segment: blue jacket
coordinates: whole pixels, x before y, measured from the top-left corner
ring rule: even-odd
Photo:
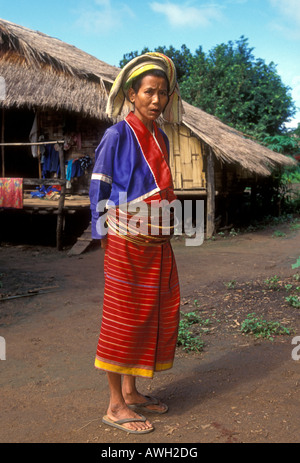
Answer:
[[[172,187],[171,172],[170,179],[166,173],[166,160],[161,147],[155,138],[158,149],[153,149],[153,141],[149,139],[152,135],[132,113],[128,123],[126,119],[107,129],[95,153],[95,162],[90,185],[90,196],[92,220],[92,238],[101,239],[106,235],[97,226],[98,219],[104,212],[104,203],[109,207],[136,200],[142,200],[166,187]],[[169,144],[166,134],[155,125],[155,132],[158,138],[163,138],[168,158]],[[149,146],[149,140],[152,144],[152,151],[151,156],[155,156],[155,170],[143,148]],[[164,177],[161,181],[155,171],[160,170],[160,166],[163,166]],[[130,125],[131,121],[138,124],[139,131],[138,136]]]

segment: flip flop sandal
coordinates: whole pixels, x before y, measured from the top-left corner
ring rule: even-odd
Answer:
[[[129,433],[136,434],[144,434],[152,432],[155,428],[154,427],[142,430],[134,430],[127,428],[127,427],[123,425],[127,423],[142,422],[146,422],[146,418],[142,415],[138,415],[141,417],[136,419],[133,418],[123,419],[116,421],[111,420],[107,415],[103,417],[102,422],[105,424],[110,426],[124,431]]]
[[[148,400],[145,402],[139,403],[127,404],[127,406],[133,410],[141,410],[146,411],[150,413],[165,414],[168,410],[168,406],[165,404],[161,402],[156,398],[151,396],[146,396],[144,397]],[[160,410],[148,408],[149,406],[150,405],[159,405],[164,407],[164,409]]]

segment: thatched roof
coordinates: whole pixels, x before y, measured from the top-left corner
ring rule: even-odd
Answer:
[[[73,46],[39,32],[31,30],[4,20],[0,19],[0,74],[6,81],[6,99],[0,103],[4,107],[13,107],[30,106],[43,108],[64,109],[103,119],[107,118],[105,112],[107,97],[107,90],[105,86],[110,86],[119,72],[118,68],[107,64]]]
[[[49,108],[57,110],[67,110],[103,120],[108,119],[105,112],[108,90],[120,70],[60,40],[1,19],[0,20],[0,76],[4,77],[6,84],[6,97],[0,104],[4,108],[28,106],[38,108]],[[290,165],[292,161],[288,158],[272,151],[246,138],[239,132],[229,127],[216,118],[195,107],[184,102],[185,113],[183,123],[198,137],[206,143],[211,146],[217,158],[226,163],[233,163],[241,166],[249,172],[261,175],[269,175],[274,167],[281,165]]]
[[[265,176],[270,175],[273,169],[279,166],[286,166],[294,164],[292,160],[286,156],[275,152],[245,137],[242,133],[223,123],[217,118],[183,101],[185,113],[183,119],[184,124],[196,135],[211,147],[217,158],[226,163],[232,163],[240,165],[241,167],[250,172]]]

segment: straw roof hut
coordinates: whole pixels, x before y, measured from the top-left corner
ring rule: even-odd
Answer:
[[[40,111],[50,110],[58,113],[62,111],[79,115],[80,117],[91,118],[110,124],[117,122],[108,119],[105,110],[109,90],[120,69],[100,60],[71,45],[37,31],[33,31],[0,18],[0,75],[5,82],[5,95],[0,100],[0,106],[3,111],[15,108],[29,108]],[[214,196],[214,184],[216,176],[214,168],[214,159],[219,166],[238,170],[244,178],[254,178],[270,176],[274,168],[291,164],[291,160],[283,155],[275,153],[248,139],[241,133],[223,124],[220,120],[189,104],[184,102],[185,113],[182,124],[178,126],[162,124],[170,138],[171,154],[171,166],[175,180],[176,191],[206,192]]]
[[[185,114],[183,121],[186,126],[203,141],[210,146],[218,159],[223,163],[232,163],[239,166],[247,172],[263,176],[267,176],[271,174],[273,169],[280,166],[286,166],[294,164],[291,159],[281,154],[276,153],[252,140],[248,138],[242,133],[224,124],[217,118],[185,102],[184,103]]]
[[[6,81],[6,98],[1,102],[1,106],[5,108],[26,106],[31,107],[61,109],[83,114],[91,117],[106,118],[105,109],[107,98],[107,89],[112,83],[118,72],[118,68],[111,66],[80,50],[55,38],[50,37],[40,32],[34,31],[7,21],[0,19],[0,74]]]

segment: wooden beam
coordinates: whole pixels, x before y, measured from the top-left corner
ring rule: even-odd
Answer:
[[[24,178],[23,181],[23,185],[27,186],[40,185],[62,185],[66,184],[66,180],[64,179],[53,179],[55,178],[49,179],[40,179],[28,178]]]
[[[1,134],[1,149],[2,167],[2,176],[4,179],[5,175],[5,149],[3,143],[4,145],[5,129],[5,111],[3,107],[2,109],[2,115]]]
[[[66,179],[65,168],[64,155],[63,150],[61,144],[59,147],[60,170],[61,176],[61,180],[65,182],[62,184],[61,191],[58,208],[57,224],[56,235],[56,244],[58,250],[62,250],[63,246],[63,239],[64,217],[64,207],[66,191]]]
[[[17,143],[6,143],[2,142],[1,141],[0,146],[14,146],[18,147],[27,146],[38,146],[47,145],[64,144],[64,140],[61,140],[57,141],[50,141],[36,142],[30,143],[32,142],[26,143],[21,143],[23,142]]]
[[[211,238],[213,236],[215,229],[215,186],[214,163],[214,155],[211,147],[208,147],[207,158],[207,203],[206,236],[207,238]]]

